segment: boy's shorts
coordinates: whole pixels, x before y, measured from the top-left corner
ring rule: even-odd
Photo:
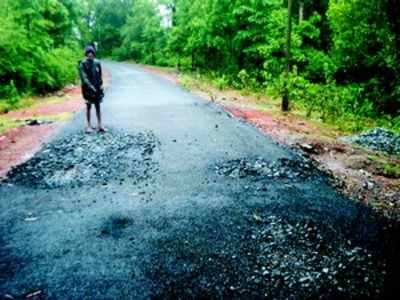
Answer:
[[[85,90],[82,90],[84,99],[85,99],[85,103],[88,105],[95,104],[101,104],[104,97],[104,93],[102,89],[95,94],[89,92]]]
[[[85,99],[85,101],[86,105],[90,105],[94,104],[94,105],[102,103],[103,99],[104,98],[99,98],[95,99]]]

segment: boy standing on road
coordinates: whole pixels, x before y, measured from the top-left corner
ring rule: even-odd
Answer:
[[[86,59],[80,62],[79,69],[82,87],[82,93],[86,103],[86,132],[89,133],[93,132],[91,124],[91,108],[93,103],[96,109],[97,123],[97,130],[100,132],[106,132],[102,125],[101,113],[100,104],[104,96],[103,89],[102,70],[100,62],[96,58],[96,52],[94,47],[90,45],[85,48],[85,53]]]

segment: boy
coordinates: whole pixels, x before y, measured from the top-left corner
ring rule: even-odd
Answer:
[[[89,133],[93,132],[91,124],[91,108],[93,103],[96,109],[97,123],[97,130],[100,132],[106,132],[102,125],[100,104],[104,96],[103,90],[102,71],[101,65],[99,61],[95,59],[96,55],[96,51],[94,47],[90,45],[85,48],[85,53],[86,59],[80,62],[79,69],[82,87],[82,93],[86,103],[86,132]]]

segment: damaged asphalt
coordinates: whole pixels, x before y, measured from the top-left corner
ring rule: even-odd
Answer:
[[[333,187],[328,176],[321,172],[306,158],[290,149],[280,146],[251,126],[232,118],[220,108],[196,97],[167,81],[128,64],[107,62],[107,66],[112,73],[112,82],[104,102],[105,122],[110,130],[105,134],[83,134],[83,114],[69,124],[30,161],[13,169],[0,187],[0,298],[8,299],[387,299],[395,289],[398,276],[399,227],[375,213],[364,205],[348,199]]]

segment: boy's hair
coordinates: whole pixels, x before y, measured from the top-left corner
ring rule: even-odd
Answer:
[[[86,57],[89,53],[93,53],[91,54],[96,55],[96,53],[95,49],[92,45],[87,45],[89,46],[86,46],[85,51],[85,55]]]

